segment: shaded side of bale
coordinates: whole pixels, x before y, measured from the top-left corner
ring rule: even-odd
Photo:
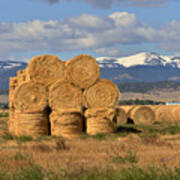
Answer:
[[[61,80],[55,83],[50,87],[49,96],[49,102],[51,109],[52,109],[58,112],[59,111],[62,109],[67,108],[81,108],[83,104],[83,94],[81,89],[77,87],[76,87],[69,83],[65,81],[61,81]]]
[[[15,131],[15,135],[18,136],[31,136],[33,137],[43,135],[48,135],[49,131],[48,120],[49,122],[48,115],[48,114],[44,112],[42,113],[28,113],[24,114],[24,113],[15,112],[14,127]]]
[[[113,122],[113,118],[114,119],[116,115],[116,111],[115,109],[101,108],[94,108],[86,110],[85,114],[87,125],[86,123],[87,130],[87,134],[91,135],[95,135],[99,133],[111,133],[115,131],[115,126]]]
[[[81,87],[79,88],[85,89],[89,88],[91,86],[96,83],[100,76],[100,69],[98,64],[94,58],[88,55],[84,54],[83,54],[72,58],[71,60],[67,61],[66,66],[66,71],[65,76],[66,74],[66,79],[71,83],[72,83],[76,86]]]
[[[61,136],[67,138],[72,138],[79,137],[80,133],[81,135],[83,131],[83,120],[81,112],[78,111],[80,110],[75,111],[75,110],[70,111],[69,109],[68,113],[66,110],[61,110],[61,112],[57,112],[53,111],[50,116],[51,130],[51,135],[54,136]]]
[[[64,80],[65,78],[64,74],[65,68],[65,63],[56,56],[52,55],[40,55],[42,56],[33,57],[29,63],[28,66],[27,71],[29,75],[30,80],[37,82],[42,83],[47,86],[49,86],[58,80]]]
[[[119,126],[120,126],[126,123],[127,121],[127,115],[124,109],[119,106],[117,106],[116,109],[116,125]]]
[[[9,110],[9,117],[8,126],[8,130],[10,134],[15,135],[16,134],[15,119],[15,109],[11,107]]]
[[[17,87],[14,93],[14,104],[16,111],[18,111],[24,113],[32,113],[41,112],[45,111],[48,105],[48,91],[46,87],[42,84],[35,82],[26,82]]]
[[[156,121],[159,122],[171,122],[176,121],[176,120],[178,117],[178,113],[175,113],[175,109],[179,107],[175,105],[168,106],[166,105],[162,105],[164,106],[160,106],[155,112],[156,116]]]
[[[92,86],[86,90],[85,89],[84,96],[84,103],[87,108],[101,108],[114,107],[118,102],[120,93],[116,85],[111,81],[105,79],[101,79],[97,81],[97,83]]]
[[[134,108],[134,105],[122,105],[124,106],[121,105],[119,106],[117,107],[119,107],[125,111],[126,113],[127,115],[131,109]]]
[[[13,108],[14,107],[13,104],[14,94],[16,87],[17,89],[18,83],[18,78],[16,77],[10,77],[9,80],[9,108]]]
[[[155,115],[153,111],[150,107],[144,106],[135,106],[129,111],[128,115],[128,119],[129,118],[134,121],[135,124],[142,124],[151,125],[155,120]]]

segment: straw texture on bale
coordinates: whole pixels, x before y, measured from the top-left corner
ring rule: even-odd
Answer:
[[[24,70],[20,70],[17,72],[18,84],[19,85],[30,80],[29,77],[27,70],[26,69]]]
[[[33,57],[29,63],[28,68],[28,72],[30,80],[31,80],[42,83],[48,86],[57,81],[58,80],[64,80],[65,78],[64,73],[65,67],[65,63],[56,56],[52,55],[40,55],[42,56]]]
[[[80,88],[76,87],[69,83],[65,81],[57,81],[57,82],[53,84],[50,88],[49,97],[49,102],[50,106],[53,110],[58,111],[65,108],[81,108],[83,103],[83,94]]]
[[[91,108],[101,108],[114,107],[117,103],[119,98],[119,94],[120,94],[118,89],[116,85],[111,81],[104,79],[100,79],[96,84],[87,89],[84,93],[84,103],[86,107]]]
[[[128,117],[129,118],[134,121],[135,124],[142,124],[151,125],[155,120],[155,115],[151,108],[146,106],[134,106],[134,108],[133,108],[129,111],[127,115]]]
[[[177,121],[179,115],[178,114],[178,110],[180,110],[179,106],[175,105],[168,106],[166,105],[162,105],[164,106],[160,106],[155,112],[156,116],[156,121],[159,122],[172,122]]]
[[[115,109],[107,108],[92,108],[94,109],[90,109],[86,110],[85,114],[86,120],[87,134],[91,135],[95,135],[99,133],[111,133],[115,131],[115,126],[113,122],[113,120],[115,117],[116,113]]]
[[[14,97],[14,105],[17,111],[25,113],[30,113],[41,112],[45,110],[48,105],[48,91],[46,87],[42,84],[33,82],[26,82],[22,84],[15,90]]]
[[[15,119],[14,124],[15,132],[16,136],[35,136],[44,135],[48,135],[49,131],[48,120],[48,114],[44,112],[42,113],[23,113],[15,112]]]
[[[51,131],[51,135],[56,136],[61,136],[66,138],[70,138],[77,137],[81,134],[82,134],[83,128],[83,121],[81,111],[80,113],[79,109],[69,109],[68,112],[65,108],[64,110],[61,110],[61,112],[57,112],[53,111],[50,115]]]
[[[117,106],[116,109],[116,125],[119,126],[125,124],[127,121],[127,116],[125,111],[122,107],[121,109],[121,106]]]
[[[73,83],[74,85],[79,87],[83,89],[86,89],[94,84],[99,79],[100,75],[100,69],[98,64],[94,58],[88,55],[84,54],[74,57],[66,63],[66,77],[70,83]]]

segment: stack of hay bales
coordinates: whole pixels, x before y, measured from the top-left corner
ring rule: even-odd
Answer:
[[[85,113],[85,117],[87,118],[87,133],[93,135],[94,135],[98,133],[110,133],[114,131],[115,130],[115,126],[113,122],[113,121],[116,116],[116,107],[119,97],[119,91],[116,85],[110,81],[105,79],[99,79],[94,85],[85,90],[84,95],[84,99],[85,105],[87,109]]]
[[[35,82],[28,81],[30,82],[25,82],[18,86],[15,91],[14,96],[14,108],[15,106],[14,123],[15,135],[18,136],[33,136],[44,135],[48,135],[48,115],[47,111],[48,101],[48,92],[46,87],[42,84]]]
[[[87,119],[86,124],[88,134],[106,133],[113,132],[115,128],[114,124],[112,122],[116,115],[116,105],[119,98],[119,91],[115,84],[110,81],[104,79],[100,79],[100,69],[95,59],[88,55],[80,55],[73,58],[65,63],[56,56],[50,55],[42,55],[32,58],[25,70],[18,71],[16,80],[18,80],[18,84],[14,89],[10,88],[10,105],[13,101],[14,115],[12,119],[11,117],[13,124],[14,134],[18,136],[26,135],[35,136],[43,134],[47,135],[50,130],[50,135],[67,137],[67,138],[80,136],[79,135],[83,132],[84,116],[85,115]],[[83,108],[87,109],[84,114]],[[10,80],[10,87],[13,84]],[[49,108],[51,109],[51,113],[49,112]],[[9,125],[9,130],[12,129]]]

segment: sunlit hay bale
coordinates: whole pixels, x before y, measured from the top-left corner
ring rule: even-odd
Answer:
[[[45,84],[47,86],[49,86],[58,80],[64,80],[65,78],[64,73],[65,67],[65,63],[56,56],[52,55],[40,55],[42,56],[33,57],[29,63],[28,66],[27,71],[29,75],[30,80],[34,80],[33,81]]]
[[[18,136],[31,136],[33,137],[43,135],[48,135],[49,131],[49,120],[48,113],[44,112],[38,113],[23,113],[15,112],[15,119],[14,123],[15,135]]]
[[[85,89],[84,96],[84,102],[86,107],[89,108],[102,108],[113,107],[118,104],[119,96],[120,93],[116,85],[111,81],[104,79],[100,79],[97,83],[92,86],[86,90]]]
[[[42,112],[47,109],[48,103],[48,91],[46,87],[42,84],[34,82],[25,82],[16,88],[14,95],[14,104],[16,111],[18,111],[24,113],[31,113]]]
[[[174,109],[173,107],[171,112],[172,116],[171,122],[174,123],[180,123],[180,106],[179,105],[175,106]]]
[[[119,126],[120,126],[126,123],[127,121],[127,116],[125,111],[122,107],[121,109],[121,106],[117,106],[116,109],[116,125]]]
[[[100,76],[100,69],[98,64],[96,61],[96,59],[88,55],[84,54],[83,54],[72,58],[72,59],[66,62],[66,77],[69,82],[74,84],[74,85],[79,87],[82,89],[86,89],[96,83]]]
[[[30,81],[29,75],[28,74],[27,69],[23,70],[20,70],[17,72],[18,84],[19,85],[25,82]]]
[[[75,109],[75,108],[73,109],[61,109],[61,111],[57,112],[53,111],[50,115],[51,133],[52,136],[61,136],[67,138],[75,138],[82,134],[83,130],[83,120],[82,113],[80,109]]]
[[[9,80],[9,108],[13,107],[13,98],[16,87],[17,89],[18,83],[18,78],[16,77],[10,77]]]
[[[49,102],[51,109],[52,109],[58,112],[59,110],[69,108],[81,108],[83,104],[83,94],[81,89],[77,87],[76,87],[69,83],[65,81],[60,81],[62,80],[58,81],[51,86],[49,90]]]
[[[141,105],[137,106],[135,106],[129,111],[127,115],[129,119],[133,120],[135,124],[142,124],[149,125],[153,124],[153,123],[155,120],[155,115],[152,109],[149,107]]]
[[[86,118],[86,122],[87,134],[91,135],[95,135],[99,133],[111,133],[115,131],[115,124],[113,122],[114,117],[115,119],[116,114],[116,110],[112,108],[94,108],[86,110],[85,115]]]
[[[179,106],[175,105],[168,105],[170,106],[166,105],[162,105],[164,106],[160,106],[155,112],[156,116],[156,121],[159,122],[172,122],[177,120],[178,119],[178,115],[179,114],[175,113],[175,109]]]

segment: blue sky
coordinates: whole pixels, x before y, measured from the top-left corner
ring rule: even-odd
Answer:
[[[179,55],[180,49],[180,4],[179,0],[12,0],[0,1],[0,60],[12,59],[19,60],[29,60],[32,56],[36,56],[42,54],[53,54],[57,55],[62,59],[69,59],[76,55],[83,53],[87,53],[95,57],[104,56],[108,56],[119,57],[145,51],[150,52],[155,52],[168,55]]]

